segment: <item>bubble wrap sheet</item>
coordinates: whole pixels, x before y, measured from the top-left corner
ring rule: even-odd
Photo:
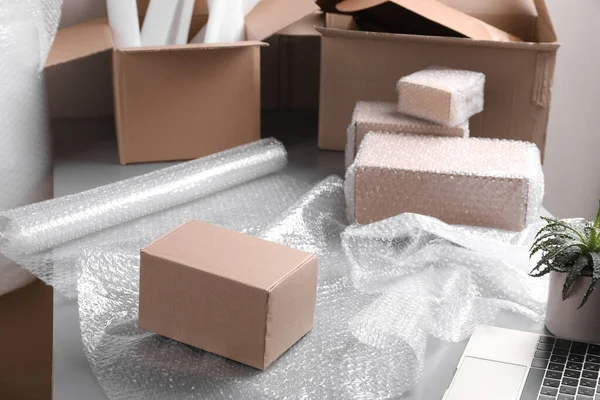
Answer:
[[[0,189],[0,211],[53,197],[52,169],[52,146],[47,117],[43,76],[41,70],[59,19],[61,1],[21,0],[0,0]],[[23,286],[33,281],[34,277],[8,260],[0,256],[0,296]]]
[[[363,141],[354,164],[347,171],[346,191],[350,218],[360,223],[369,223],[405,212],[411,212],[434,216],[450,223],[489,227],[517,231],[536,220],[544,194],[544,181],[539,150],[533,143],[495,139],[439,137],[400,134],[370,133]]]
[[[229,193],[224,192],[220,201],[224,208],[220,210],[204,207],[197,217],[283,244],[318,254],[320,266],[314,330],[295,345],[264,373],[137,328],[139,251],[136,246],[100,248],[88,252],[81,259],[82,274],[79,283],[80,318],[85,348],[94,370],[110,398],[121,399],[324,399],[380,399],[400,396],[417,382],[422,370],[427,339],[430,335],[453,341],[465,339],[476,324],[492,322],[501,310],[511,310],[541,322],[544,311],[546,282],[528,277],[527,248],[520,245],[528,241],[528,233],[519,235],[447,226],[436,219],[408,214],[368,226],[347,226],[344,211],[343,182],[333,176],[318,184],[277,217],[267,217],[272,209],[262,207],[263,198],[248,202],[239,210],[237,189],[248,194],[254,189],[240,187]],[[253,228],[259,219],[248,218],[246,211],[260,207],[263,219],[272,221],[258,230]]]
[[[431,67],[401,78],[397,83],[398,99],[398,110],[402,113],[448,126],[456,126],[465,122],[472,116],[482,111],[484,106],[484,96],[485,74],[478,72]]]
[[[74,262],[56,245],[48,256],[48,268],[56,268],[65,263],[79,272],[76,284],[84,348],[94,372],[109,398],[114,399],[347,399],[381,399],[401,396],[417,382],[422,371],[427,340],[432,336],[448,340],[464,340],[477,323],[491,323],[501,310],[511,310],[540,322],[543,317],[547,282],[528,277],[527,243],[531,240],[529,230],[520,234],[451,226],[429,217],[406,214],[367,226],[347,226],[343,182],[339,177],[330,177],[309,190],[307,186],[281,173],[242,182],[239,176],[232,180],[222,164],[211,175],[212,179],[240,183],[188,203],[121,223],[75,240],[79,253]],[[182,222],[192,218],[203,220],[316,254],[320,258],[315,328],[264,372],[182,344],[137,328],[140,248]],[[280,156],[265,157],[265,145],[278,146],[272,142],[260,142],[244,149],[245,158],[237,148],[228,153],[238,167],[247,166],[246,157],[262,159],[262,172],[275,168]],[[55,229],[58,236],[72,228],[68,225]],[[104,199],[91,202],[92,209],[107,200],[106,193]],[[162,171],[163,179],[178,179]],[[59,199],[45,204],[45,211],[53,202],[59,207]],[[148,188],[157,182],[145,179]],[[41,213],[37,216],[41,221],[49,217]],[[220,153],[213,162],[226,158]],[[147,202],[159,209],[158,202]]]
[[[81,193],[30,205],[0,213],[0,253],[24,266],[46,282],[74,297],[78,271],[73,265],[84,248],[138,241],[136,245],[150,241],[193,216],[195,207],[194,201],[220,191],[281,170],[287,163],[286,152],[282,145],[274,139],[266,139],[223,152]]]
[[[469,137],[469,122],[467,121],[455,127],[449,127],[437,124],[424,120],[404,115],[397,111],[397,107],[396,103],[388,102],[373,102],[361,101],[356,104],[353,115],[352,121],[347,132],[347,141],[345,157],[346,161],[346,167],[350,166],[354,160],[357,151],[366,134],[370,132],[402,133],[407,134],[415,134],[439,136]]]

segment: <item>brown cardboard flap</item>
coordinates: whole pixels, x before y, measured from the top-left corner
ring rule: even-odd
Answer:
[[[50,67],[110,50],[113,48],[113,44],[110,30],[107,18],[100,18],[84,23],[58,30],[46,62],[46,68]]]
[[[306,16],[294,23],[277,32],[277,34],[289,36],[320,36],[318,32],[316,31],[315,27],[325,27],[325,14],[321,12],[315,12]]]
[[[479,40],[508,42],[521,42],[522,40],[510,34],[435,0],[390,0],[388,1],[395,4],[447,28],[459,33],[469,38]],[[337,5],[338,10],[344,12],[356,12],[374,7],[389,2],[386,0],[345,0]]]
[[[208,15],[208,4],[207,0],[195,0],[195,3],[193,11],[193,15]],[[141,16],[145,16],[150,0],[137,0],[138,8],[138,14]],[[172,1],[178,1],[174,0]]]
[[[462,47],[502,48],[517,50],[530,50],[534,48],[538,51],[547,51],[554,52],[558,49],[559,45],[555,43],[497,42],[471,40],[463,38],[443,37],[424,37],[420,35],[393,34],[387,33],[329,28],[330,27],[321,28],[317,27],[316,29],[324,37],[336,37],[345,38],[353,40],[371,40],[386,41],[421,44],[426,43],[429,45],[437,45],[456,44]]]
[[[198,44],[172,45],[166,46],[151,46],[120,49],[116,50],[128,53],[166,52],[177,52],[186,51],[209,50],[232,48],[239,48],[256,46],[263,47],[269,46],[268,44],[260,41],[245,41],[241,42],[223,43],[202,44],[204,43]]]
[[[448,6],[470,15],[479,14],[503,14],[522,15],[537,16],[536,8],[533,0],[457,0],[439,0],[440,2],[445,4]]]
[[[256,6],[245,18],[246,30],[246,35],[248,40],[263,40],[304,17],[318,11],[319,7],[315,4],[314,0],[262,0]]]

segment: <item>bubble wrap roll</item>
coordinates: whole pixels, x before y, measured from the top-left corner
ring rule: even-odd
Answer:
[[[405,114],[448,126],[456,126],[465,122],[472,116],[482,111],[484,106],[484,95],[485,75],[478,72],[432,67],[415,73],[400,79],[397,84],[398,98],[398,111]]]
[[[151,242],[156,232],[163,232],[163,226],[174,227],[170,221],[185,222],[185,209],[177,211],[177,207],[201,198],[280,170],[285,166],[287,161],[285,149],[275,139],[266,139],[220,153],[84,192],[22,207],[0,213],[0,253],[15,261],[68,295],[74,295],[74,287],[78,273],[73,264],[84,248],[106,242],[107,238],[116,235],[115,242],[129,242],[133,236],[130,232],[139,229]],[[118,232],[129,232],[121,237]]]
[[[352,121],[348,129],[347,138],[347,144],[345,156],[346,162],[346,168],[350,166],[354,160],[357,151],[365,135],[370,132],[402,133],[440,136],[469,137],[469,122],[467,121],[454,127],[449,127],[437,124],[424,120],[407,116],[398,112],[396,103],[386,102],[371,102],[361,101],[356,104],[353,115]]]
[[[39,71],[43,70],[45,62],[56,33],[60,20],[62,5],[62,0],[2,0],[0,3],[0,19],[12,20],[14,22],[22,22],[33,23],[37,34],[38,42],[34,46],[37,51],[37,56],[28,59],[35,62]],[[14,43],[18,43],[19,38],[15,37]]]
[[[543,198],[544,182],[539,150],[533,143],[493,139],[473,138],[467,139],[379,133],[369,133],[363,142],[355,162],[347,172],[346,193],[350,218],[362,224],[373,222],[406,212],[430,215],[441,219],[448,223],[489,227],[516,231],[522,229],[536,218]]]
[[[45,36],[38,31],[44,24],[42,16],[35,13],[42,13],[42,4],[37,8],[33,2],[24,1],[17,3],[8,2],[0,4],[0,184],[0,211],[51,198],[53,193],[52,168],[52,142],[48,124],[43,76],[40,72],[40,39]],[[32,275],[0,255],[0,295],[22,287],[34,280]],[[52,8],[53,2],[49,2],[47,11],[56,11]]]

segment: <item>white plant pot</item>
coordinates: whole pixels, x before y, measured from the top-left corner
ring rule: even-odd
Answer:
[[[591,282],[591,277],[578,277],[572,290],[570,295],[566,300],[562,301],[562,291],[567,275],[564,273],[552,272],[550,275],[550,282],[547,309],[546,324],[546,328],[555,336],[567,339],[595,343],[600,343],[600,287],[592,293],[585,305],[580,310],[578,308]]]

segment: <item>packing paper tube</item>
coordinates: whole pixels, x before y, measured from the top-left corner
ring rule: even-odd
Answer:
[[[109,22],[112,34],[113,41],[116,48],[131,47],[139,47],[141,43],[137,4],[136,0],[107,0],[107,10]]]
[[[285,148],[275,139],[264,139],[243,146],[140,176],[84,192],[0,213],[0,253],[13,259],[43,251],[96,232],[180,205],[271,173],[281,170],[287,163]]]
[[[141,33],[141,46],[160,46],[170,44],[174,44],[169,42],[172,29],[174,29],[175,17],[181,2],[172,0],[151,0],[149,4],[142,28]]]
[[[0,17],[0,70],[3,74],[0,78],[0,163],[0,211],[51,198],[53,193],[52,170],[52,144],[46,109],[43,75],[39,71],[41,62],[40,41],[36,25],[45,23],[34,15],[14,13],[10,11]],[[33,276],[4,257],[0,256],[0,296],[34,281]]]
[[[237,42],[245,40],[244,23],[244,18],[242,0],[213,0],[209,2],[209,18],[206,29],[205,43]]]
[[[172,27],[171,32],[170,44],[187,44],[193,12],[195,0],[179,0]]]
[[[245,40],[245,27],[244,18],[261,0],[234,0],[233,6],[226,1],[220,0],[209,0],[209,20],[205,26],[191,39],[190,43],[212,43],[241,41]]]

